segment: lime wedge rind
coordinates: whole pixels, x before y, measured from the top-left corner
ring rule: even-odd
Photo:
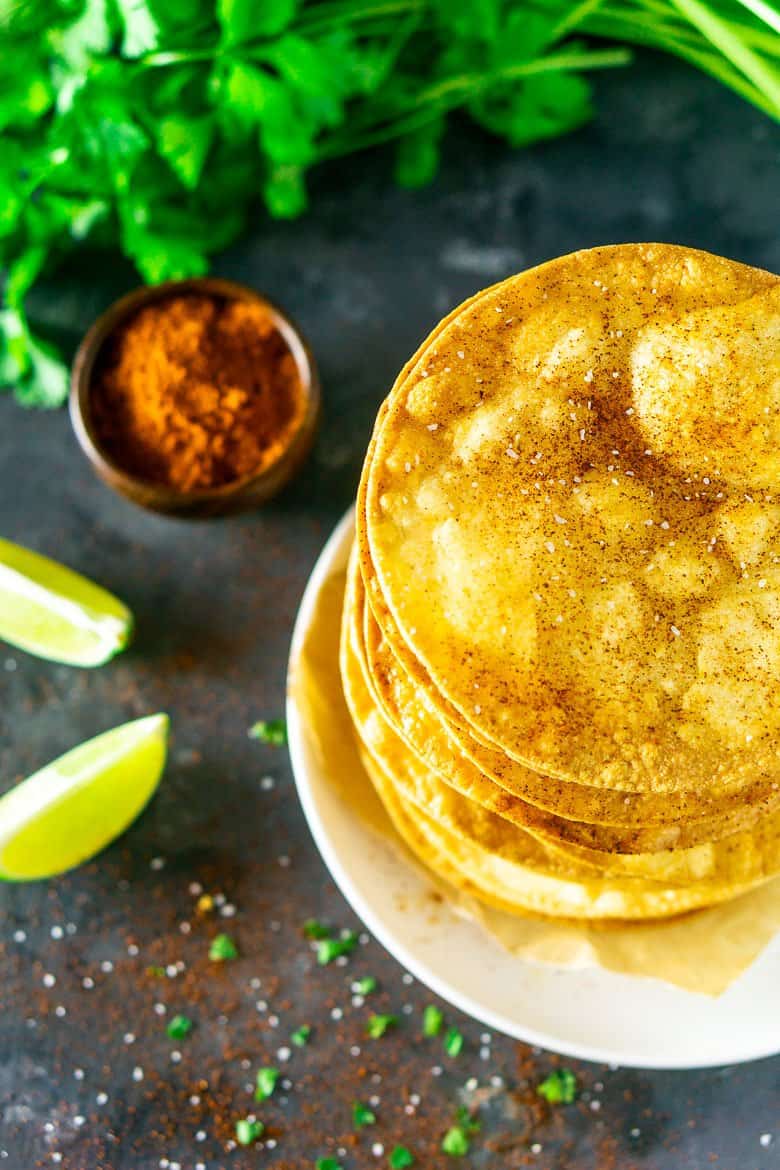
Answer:
[[[169,722],[167,715],[157,714],[124,724],[83,743],[27,778],[0,798],[0,880],[19,881],[53,877],[89,859],[115,839],[135,820],[156,791],[165,763]]]

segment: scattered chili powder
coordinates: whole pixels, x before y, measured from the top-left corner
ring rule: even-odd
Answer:
[[[147,305],[123,324],[105,345],[96,368],[92,394],[94,419],[100,443],[117,464],[137,477],[185,491],[220,487],[263,470],[278,458],[297,429],[305,412],[305,391],[295,358],[267,308],[256,302],[190,294],[172,296]]]

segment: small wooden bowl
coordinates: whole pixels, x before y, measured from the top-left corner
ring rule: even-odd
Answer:
[[[149,510],[178,516],[201,517],[237,512],[257,507],[278,493],[296,473],[311,450],[320,418],[321,394],[318,372],[310,348],[298,328],[280,308],[249,287],[227,280],[205,277],[174,281],[138,288],[115,302],[94,323],[79,346],[72,365],[69,405],[71,420],[78,442],[101,480],[129,500]],[[213,489],[185,491],[139,478],[124,469],[103,449],[97,434],[92,411],[92,387],[95,365],[104,344],[124,320],[147,305],[172,296],[191,293],[228,299],[248,300],[261,305],[271,314],[275,325],[284,338],[297,364],[306,400],[306,409],[300,424],[277,459],[259,472]]]

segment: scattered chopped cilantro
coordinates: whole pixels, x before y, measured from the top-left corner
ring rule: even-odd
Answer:
[[[155,965],[146,967],[146,974],[151,977],[156,978],[164,978],[166,975],[166,971],[164,967]]]
[[[442,1150],[450,1156],[464,1156],[468,1153],[470,1145],[470,1137],[480,1130],[480,1123],[473,1118],[465,1106],[460,1106],[456,1112],[456,1123],[445,1133],[441,1146]]]
[[[316,940],[321,940],[330,938],[332,933],[330,927],[316,919],[312,918],[304,922],[302,929],[304,936],[309,939]]]
[[[352,986],[353,993],[357,995],[366,996],[372,993],[377,989],[378,983],[377,979],[373,976],[365,976],[355,981]]]
[[[398,1145],[394,1147],[389,1157],[389,1164],[392,1170],[405,1170],[414,1164],[414,1157],[410,1151],[406,1147]]]
[[[235,1128],[236,1138],[239,1145],[244,1146],[250,1146],[261,1137],[264,1132],[265,1127],[262,1122],[246,1118],[238,1121]]]
[[[351,932],[344,937],[339,939],[327,938],[319,940],[317,948],[317,962],[321,965],[327,965],[339,957],[351,954],[357,945],[358,937],[356,933]]]
[[[444,1020],[443,1012],[436,1005],[429,1005],[424,1009],[423,1018],[423,1035],[427,1037],[433,1037],[438,1036],[441,1031]]]
[[[366,1032],[369,1037],[375,1039],[383,1037],[388,1029],[397,1025],[398,1020],[396,1016],[391,1014],[374,1014],[369,1017],[366,1027]]]
[[[292,1033],[291,1038],[291,1043],[297,1047],[304,1047],[308,1042],[311,1035],[311,1027],[308,1025],[301,1025],[297,1030]]]
[[[273,746],[283,746],[287,744],[287,729],[285,720],[280,719],[265,721],[258,721],[251,726],[248,732],[249,737]]]
[[[266,1100],[271,1097],[274,1091],[278,1080],[280,1076],[280,1072],[277,1068],[271,1067],[264,1067],[257,1070],[256,1079],[255,1100],[261,1102]]]
[[[577,1095],[578,1085],[576,1075],[570,1070],[565,1068],[556,1069],[543,1081],[537,1087],[537,1093],[543,1097],[552,1105],[574,1103]]]
[[[444,1039],[444,1047],[448,1055],[453,1058],[457,1057],[462,1051],[464,1043],[464,1036],[456,1027],[450,1027],[447,1032]]]
[[[469,1136],[480,1131],[481,1125],[479,1121],[473,1116],[465,1105],[460,1105],[456,1111],[456,1122]]]
[[[335,1159],[331,1157],[317,1159],[316,1166],[316,1170],[342,1170],[341,1164]]]
[[[441,1145],[442,1151],[451,1156],[464,1156],[468,1153],[470,1144],[468,1135],[460,1125],[455,1125],[448,1130],[444,1136]]]
[[[208,954],[210,959],[214,961],[226,961],[238,958],[238,950],[234,942],[229,935],[220,932],[211,942]]]
[[[369,1107],[362,1102],[358,1101],[353,1104],[353,1122],[356,1128],[360,1128],[372,1125],[376,1123],[376,1115]]]
[[[193,1023],[188,1017],[178,1014],[171,1018],[167,1025],[166,1030],[168,1037],[174,1040],[180,1040],[187,1037],[193,1027]]]

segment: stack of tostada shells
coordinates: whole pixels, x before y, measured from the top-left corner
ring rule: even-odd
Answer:
[[[379,413],[362,477],[343,617],[340,672],[366,769],[403,840],[431,870],[490,905],[514,912],[591,919],[651,920],[722,902],[767,881],[780,867],[780,277],[706,253],[667,245],[624,245],[579,252],[526,271],[476,295],[442,321],[405,367]]]

